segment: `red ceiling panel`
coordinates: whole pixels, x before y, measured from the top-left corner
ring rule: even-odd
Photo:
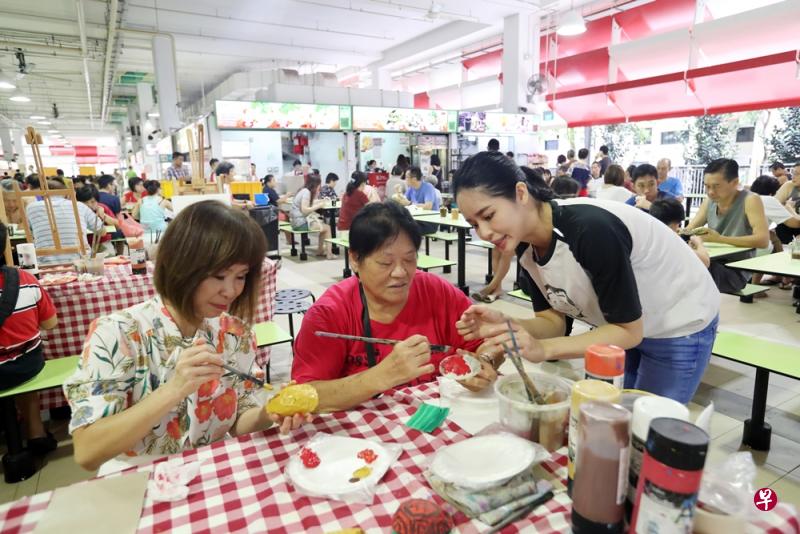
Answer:
[[[567,91],[547,96],[548,105],[573,127],[665,118],[800,105],[800,81],[795,78],[796,68],[795,51],[682,72],[678,72],[637,80]],[[686,92],[686,76],[694,88],[694,92]],[[767,79],[774,83],[764,83]]]

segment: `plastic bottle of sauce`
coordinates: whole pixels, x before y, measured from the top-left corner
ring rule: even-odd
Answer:
[[[644,534],[655,532],[662,534],[683,534],[692,532],[694,509],[696,505],[709,442],[708,434],[693,424],[673,418],[656,418],[651,421],[638,483],[629,533]]]
[[[623,389],[625,365],[625,351],[620,347],[613,345],[594,344],[588,347],[585,353],[585,378],[598,380],[608,382],[620,389]]]
[[[643,458],[645,445],[652,420],[659,417],[668,417],[685,421],[689,421],[689,412],[687,407],[672,399],[659,396],[639,397],[633,404],[631,452],[630,459],[628,494],[626,509],[629,519],[635,499]]]
[[[570,497],[575,466],[575,456],[579,440],[577,426],[580,406],[585,402],[594,401],[603,401],[611,403],[619,403],[621,398],[621,391],[612,384],[596,380],[582,380],[575,383],[572,387],[568,437],[568,492]]]
[[[133,238],[128,241],[130,252],[131,265],[132,273],[136,275],[147,275],[146,256],[143,240],[140,238]]]
[[[576,457],[574,479],[572,491],[573,504],[571,517],[573,534],[592,534],[596,533],[619,534],[624,533],[624,505],[627,492],[631,413],[619,404],[592,401],[581,404],[578,427],[579,442]]]

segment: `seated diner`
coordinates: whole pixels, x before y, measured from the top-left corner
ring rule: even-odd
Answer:
[[[295,343],[291,378],[299,383],[309,383],[317,389],[319,396],[319,412],[326,412],[350,409],[379,394],[399,386],[412,385],[434,380],[439,373],[438,367],[443,358],[459,349],[483,355],[481,339],[465,340],[456,330],[456,321],[470,305],[470,300],[449,282],[436,275],[417,271],[417,252],[421,242],[420,230],[406,209],[393,202],[367,204],[354,218],[350,227],[349,252],[352,268],[357,274],[330,287],[306,313]],[[496,368],[503,358],[482,357],[482,369],[479,375],[463,383],[466,388],[479,389],[489,387],[496,377]],[[324,332],[401,340],[395,346],[340,339],[317,338],[316,332]],[[432,353],[430,344],[441,344],[453,347],[448,353]]]
[[[264,411],[262,399],[250,384],[222,368],[223,363],[247,371],[256,357],[250,324],[257,304],[266,245],[264,234],[250,216],[215,201],[203,201],[183,209],[164,233],[160,246],[171,252],[157,255],[154,278],[157,296],[118,312],[93,321],[76,371],[63,386],[73,414],[68,428],[73,437],[75,461],[87,470],[100,469],[100,475],[222,439],[227,435],[240,435],[265,429],[279,422],[284,432],[303,423],[303,416],[281,419]]]

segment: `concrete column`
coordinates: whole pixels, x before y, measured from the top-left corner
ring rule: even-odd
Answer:
[[[10,132],[8,128],[2,127],[4,128],[0,128],[0,146],[2,146],[3,156],[5,160],[9,162],[13,160],[14,149],[12,143]]]
[[[162,35],[155,35],[152,40],[152,49],[159,110],[161,127],[168,132],[181,127],[181,123],[178,106],[177,77],[173,42],[169,37]]]
[[[527,81],[533,72],[531,57],[530,15],[525,12],[504,17],[502,66],[503,82],[503,111],[509,113],[518,113],[521,106],[527,107],[526,87]]]
[[[371,67],[371,89],[390,90],[392,83],[390,70],[388,68],[378,67]]]

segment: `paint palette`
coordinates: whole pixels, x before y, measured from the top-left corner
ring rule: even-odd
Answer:
[[[322,434],[317,434],[300,452],[291,458],[285,472],[296,488],[306,494],[345,499],[346,495],[368,491],[368,487],[376,485],[384,475],[397,456],[396,452],[388,449],[380,442],[341,436]],[[311,468],[303,464],[302,452],[312,448],[318,459],[318,464]]]

